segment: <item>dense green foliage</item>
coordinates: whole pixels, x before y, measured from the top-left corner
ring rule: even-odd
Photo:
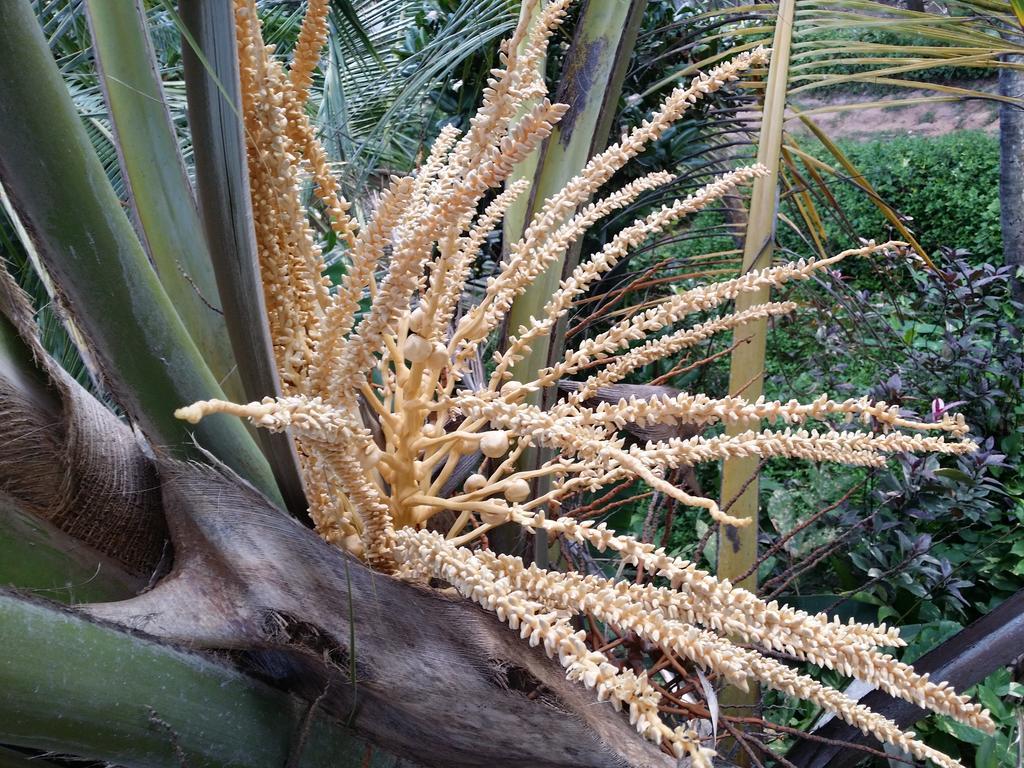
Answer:
[[[911,137],[883,138],[865,142],[840,141],[840,147],[883,199],[902,215],[927,252],[932,253],[942,246],[967,249],[979,260],[999,260],[1002,253],[999,205],[999,151],[997,138],[979,132],[959,131],[936,137]],[[837,180],[829,186],[846,221],[832,219],[826,228],[833,237],[848,233],[863,237],[883,238],[890,227],[870,199],[851,183]]]
[[[846,264],[830,278],[783,292],[802,306],[794,316],[776,323],[770,333],[766,395],[771,398],[810,400],[824,391],[838,398],[870,394],[924,418],[948,408],[964,413],[981,448],[968,457],[898,457],[885,468],[872,470],[780,460],[768,461],[762,472],[761,593],[805,608],[899,625],[910,645],[900,656],[910,662],[1024,587],[1024,486],[1018,470],[1024,451],[1024,343],[1016,329],[1024,306],[1011,298],[1011,270],[960,252],[943,257],[941,274],[895,259],[874,263]],[[1024,689],[1002,669],[974,689],[1003,727],[992,737],[965,729],[944,717],[932,717],[916,727],[934,744],[975,766],[1006,768],[1016,765],[1011,748]],[[682,555],[715,564],[715,533],[684,510],[660,511],[651,496],[635,498],[644,488],[631,488],[607,509],[614,521]],[[765,700],[768,718],[795,728],[808,729],[821,713],[812,707],[769,692]],[[665,383],[690,391],[725,393],[725,368],[719,363],[670,377]],[[718,483],[717,469],[702,469],[698,479],[705,489]],[[636,381],[650,381],[671,369],[662,364],[637,375]],[[726,347],[726,339],[692,357],[705,357]],[[820,671],[831,684],[846,684],[836,672]]]
[[[878,283],[908,286],[895,296],[882,289],[856,290],[837,282],[797,293],[815,306],[777,327],[770,340],[769,391],[775,396],[809,397],[823,390],[848,397],[867,392],[923,417],[949,408],[964,413],[982,447],[976,455],[939,461],[936,457],[901,457],[885,469],[870,471],[771,463],[762,482],[770,530],[764,533],[765,547],[854,487],[854,494],[761,566],[765,589],[784,589],[783,594],[828,594],[824,606],[900,625],[911,644],[902,654],[909,662],[1024,587],[1024,491],[1018,471],[1024,448],[1024,400],[1019,389],[1024,369],[1024,344],[1016,329],[1023,307],[1010,297],[1011,270],[988,263],[974,265],[963,257],[944,260],[942,275],[892,262],[872,266]],[[978,766],[1001,768],[1015,765],[1009,748],[1015,727],[1015,712],[1024,690],[1000,670],[976,689],[1004,727],[992,738],[959,727],[944,718],[931,718],[917,728],[934,744]],[[779,701],[794,725],[814,715],[789,702]]]
[[[999,147],[997,138],[976,131],[956,131],[938,137],[910,136],[877,139],[861,142],[842,140],[837,143],[883,201],[893,207],[929,254],[935,254],[943,248],[965,250],[973,263],[998,263],[1002,258],[999,191]],[[847,175],[824,177],[836,206],[832,206],[817,187],[811,190],[823,220],[825,238],[833,250],[854,246],[860,238],[887,239],[900,237],[866,193]],[[735,241],[724,228],[722,211],[706,211],[693,220],[689,235],[673,246],[675,256],[682,260],[735,247]],[[805,234],[780,224],[779,245],[793,255],[807,255],[813,246]],[[799,221],[797,210],[786,200],[783,209],[792,221]],[[822,149],[808,147],[809,152],[825,162],[831,162]],[[880,287],[881,283],[869,280],[868,287]],[[863,270],[857,269],[858,277],[866,277]]]

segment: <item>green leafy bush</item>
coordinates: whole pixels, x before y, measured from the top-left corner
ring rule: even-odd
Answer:
[[[798,536],[777,549],[761,571],[763,591],[783,588],[786,600],[814,610],[874,609],[870,619],[900,624],[909,644],[900,657],[909,663],[1024,587],[1024,506],[1019,467],[1024,456],[1024,405],[1019,384],[1024,368],[1024,347],[1016,328],[1024,306],[1012,299],[1010,268],[989,264],[973,265],[956,253],[943,260],[943,276],[922,268],[907,272],[905,263],[876,264],[887,283],[906,286],[894,297],[886,289],[862,290],[858,280],[843,304],[830,298],[817,309],[777,325],[770,338],[766,390],[770,396],[793,393],[805,398],[823,390],[851,396],[866,391],[911,413],[940,415],[947,407],[964,414],[981,444],[978,453],[951,460],[904,456],[879,469],[797,467],[787,462],[769,462],[762,476],[764,507],[762,553],[816,511],[827,508],[852,487],[857,492]],[[914,726],[928,743],[980,768],[1011,768],[1017,765],[1018,714],[1024,690],[1001,668],[973,689],[1000,725],[992,737],[935,716]],[[766,707],[781,724],[811,724],[819,714],[813,707],[769,693]],[[804,571],[791,584],[787,580],[799,563],[814,560],[816,551],[824,554],[818,566]],[[840,382],[854,383],[843,391]]]
[[[894,208],[930,255],[944,248],[969,252],[971,263],[1000,263],[1003,257],[999,198],[999,140],[977,131],[957,131],[938,137],[905,136],[860,142],[845,140],[837,143],[882,200]],[[841,213],[837,212],[817,187],[810,188],[824,224],[828,248],[834,252],[857,245],[857,238],[901,239],[867,194],[847,176],[824,176]],[[678,238],[670,253],[681,260],[734,247],[720,210],[704,211],[692,220],[687,238]],[[778,243],[794,255],[807,256],[813,251],[809,240],[780,223]],[[821,147],[805,142],[804,149],[836,168],[835,160]],[[803,224],[794,205],[784,199],[782,209],[789,220]],[[857,264],[849,266],[849,272],[863,279],[862,270]],[[877,288],[882,286],[869,282],[860,287]]]
[[[999,181],[999,149],[997,139],[980,132],[958,131],[939,137],[899,137],[860,142],[840,142],[841,148],[884,200],[909,219],[907,223],[928,252],[935,252],[941,246],[966,249],[981,261],[999,261],[1002,250],[998,189]],[[833,220],[828,223],[829,235],[849,242],[850,236],[882,238],[890,227],[866,194],[851,182],[835,181],[830,185],[848,223]]]

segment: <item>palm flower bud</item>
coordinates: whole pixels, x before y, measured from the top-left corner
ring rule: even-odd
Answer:
[[[505,483],[504,494],[505,498],[512,502],[520,502],[526,500],[531,495],[531,489],[530,484],[524,479],[520,478],[516,478]]]
[[[428,359],[428,364],[431,369],[440,369],[447,365],[449,361],[449,357],[447,348],[442,342],[434,342],[432,346],[432,351]]]
[[[371,468],[376,467],[380,462],[383,456],[383,452],[373,442],[367,445],[365,450],[360,459],[364,467]]]
[[[362,540],[358,534],[351,534],[343,538],[342,545],[345,550],[357,557],[362,557],[364,553],[364,546]]]
[[[496,500],[489,506],[482,509],[479,513],[480,518],[483,523],[487,525],[499,525],[509,521],[511,516],[511,510],[506,507],[494,506],[501,504],[500,500]]]
[[[426,361],[430,356],[433,351],[432,345],[424,338],[415,334],[410,334],[406,339],[403,348],[403,352],[406,359],[414,363],[421,363]]]
[[[427,316],[422,306],[418,306],[410,313],[408,323],[410,331],[417,334],[421,333],[425,328],[427,321]]]
[[[464,490],[468,493],[472,493],[483,489],[488,483],[487,478],[483,475],[478,473],[474,473],[467,478],[464,484]]]
[[[480,439],[479,446],[482,453],[489,458],[497,458],[506,454],[509,449],[509,438],[507,432],[502,430],[495,430],[483,434]]]

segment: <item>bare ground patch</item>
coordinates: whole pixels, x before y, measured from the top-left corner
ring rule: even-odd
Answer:
[[[831,138],[869,139],[897,135],[938,136],[959,130],[979,130],[991,134],[997,134],[999,123],[999,101],[977,98],[942,102],[906,103],[915,99],[942,95],[930,90],[902,90],[885,93],[852,93],[839,92],[818,98],[803,98],[798,101],[801,111],[823,110],[811,116]],[[959,84],[958,87],[993,93],[996,89],[996,80],[984,80]],[[799,120],[792,117],[786,125],[791,131],[803,132]],[[888,102],[880,105],[850,110],[850,105],[867,103]]]

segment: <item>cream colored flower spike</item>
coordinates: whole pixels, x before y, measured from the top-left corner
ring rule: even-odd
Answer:
[[[572,495],[634,478],[731,525],[743,525],[707,498],[689,495],[664,479],[666,469],[734,456],[785,457],[872,465],[897,452],[965,453],[974,449],[961,416],[925,424],[906,419],[895,406],[863,399],[775,402],[689,393],[588,405],[599,391],[641,368],[751,320],[792,312],[792,303],[770,303],[680,327],[690,315],[716,309],[744,293],[806,279],[849,258],[901,247],[900,243],[873,244],[829,258],[782,265],[672,295],[568,350],[561,361],[524,382],[511,381],[511,370],[597,280],[648,237],[767,173],[760,165],[737,169],[626,227],[599,253],[578,266],[531,323],[516,329],[487,383],[474,376],[474,389],[461,388],[480,349],[526,287],[599,220],[672,179],[665,173],[650,174],[601,199],[591,200],[601,186],[692,106],[768,60],[764,49],[747,52],[676,88],[652,117],[593,159],[560,191],[543,202],[476,304],[455,320],[472,264],[511,204],[529,189],[525,180],[504,185],[516,163],[540,145],[567,107],[551,103],[536,67],[570,0],[548,2],[532,29],[523,20],[502,49],[500,69],[492,70],[480,109],[464,135],[446,128],[418,172],[390,183],[370,221],[357,232],[303,108],[326,31],[326,2],[311,0],[290,73],[265,46],[252,0],[236,0],[243,105],[260,262],[283,397],[244,405],[211,400],[180,408],[176,416],[195,423],[211,413],[228,413],[295,437],[313,518],[322,536],[381,570],[409,580],[443,579],[561,661],[568,675],[626,714],[641,735],[699,766],[709,766],[713,753],[691,729],[667,725],[659,713],[660,693],[646,675],[618,668],[570,622],[581,613],[646,640],[687,663],[741,687],[750,680],[813,703],[880,739],[940,766],[959,765],[858,703],[756,650],[759,646],[824,666],[982,730],[994,730],[989,714],[944,684],[935,684],[876,648],[903,645],[896,629],[835,621],[762,600],[656,548],[587,521],[543,515]],[[486,549],[484,533],[509,521],[616,555],[669,586],[646,585],[539,569]],[[342,285],[331,293],[300,191],[308,175],[351,264]],[[768,428],[735,436],[697,436],[627,445],[626,429],[689,423],[697,427],[760,419]],[[585,370],[580,387],[546,411],[526,403],[529,394]],[[519,471],[518,458],[530,445],[554,449],[556,457],[531,472]],[[424,525],[442,511],[456,520],[446,537]],[[550,479],[545,495],[531,498],[535,480]],[[855,421],[865,429],[837,430],[838,423]]]

